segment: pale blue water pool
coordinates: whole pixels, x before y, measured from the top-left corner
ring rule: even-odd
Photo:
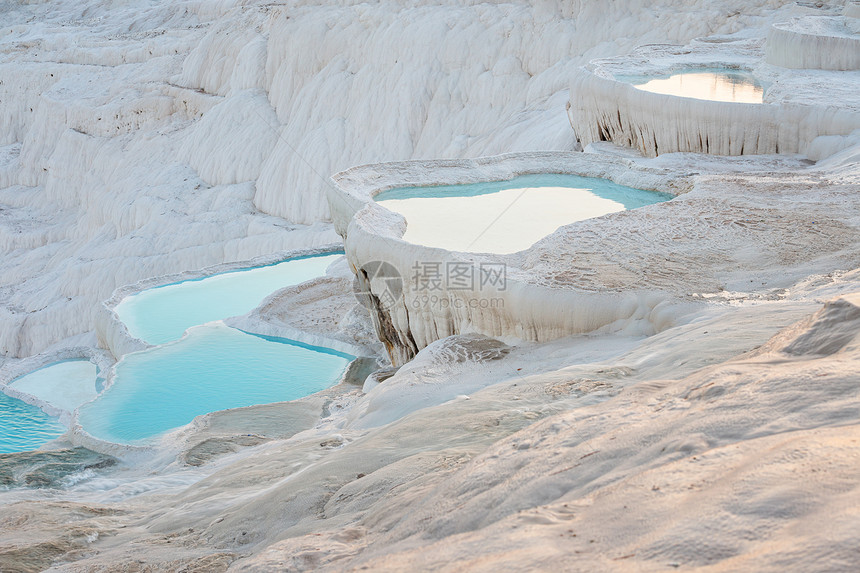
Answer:
[[[129,443],[143,440],[188,423],[196,416],[225,409],[297,399],[328,387],[338,380],[353,357],[330,349],[314,347],[291,341],[249,334],[220,324],[191,328],[184,339],[148,350],[127,355],[117,364],[115,381],[97,400],[79,409],[79,420],[83,428],[93,436],[112,442]]]
[[[37,407],[31,405],[0,392],[0,453],[9,453],[33,450],[58,437],[64,433],[66,428],[59,423],[56,418],[50,417]]]
[[[98,394],[105,380],[100,375],[98,367],[87,359],[70,359],[47,365],[17,378],[10,382],[9,387],[28,394],[53,406],[71,412],[81,404],[90,400]],[[0,453],[34,450],[62,434],[66,429],[57,419],[46,414],[40,408],[0,393]]]
[[[189,280],[149,289],[125,298],[114,310],[132,335],[152,345],[157,345],[180,339],[187,328],[234,316],[243,315],[257,307],[264,298],[279,289],[300,283],[325,274],[326,268],[342,254],[330,254],[291,259],[280,263],[214,275],[201,279]]]
[[[515,190],[549,188],[584,189],[597,196],[621,203],[625,209],[631,209],[673,198],[669,194],[632,188],[618,184],[606,179],[564,174],[543,173],[523,175],[504,181],[492,181],[464,184],[395,188],[383,191],[373,198],[377,201],[385,201],[395,199],[426,198],[450,198],[471,197],[489,194],[511,189]]]
[[[407,229],[403,239],[412,243],[458,251],[505,254],[525,249],[562,226],[574,222],[669,200],[672,195],[623,186],[604,179],[558,174],[532,174],[504,181],[442,186],[408,187],[387,190],[375,196],[376,201],[406,217]]]
[[[83,358],[65,360],[50,364],[17,378],[10,383],[11,387],[35,397],[56,407],[71,412],[82,404],[95,398],[104,386],[105,381],[95,363]]]

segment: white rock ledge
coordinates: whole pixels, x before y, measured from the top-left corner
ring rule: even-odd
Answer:
[[[763,63],[760,41],[726,41],[719,42],[703,39],[685,47],[658,45],[640,47],[629,56],[595,61],[577,71],[572,80],[568,117],[583,146],[598,141],[609,141],[635,148],[650,157],[669,152],[690,152],[720,155],[778,154],[806,154],[813,141],[820,136],[845,136],[860,127],[860,96],[856,89],[858,76],[853,73],[834,73],[788,70]],[[652,93],[638,89],[629,83],[615,80],[616,75],[671,73],[686,69],[710,67],[752,71],[767,87],[762,104],[710,101]]]
[[[860,20],[848,17],[806,16],[783,23],[774,24],[769,33],[766,46],[766,59],[768,63],[787,68],[801,69],[842,70],[860,70]]]
[[[570,335],[597,331],[649,335],[677,324],[691,307],[736,291],[768,301],[809,272],[829,272],[837,263],[860,255],[851,231],[855,224],[856,184],[831,185],[816,204],[797,210],[796,196],[822,184],[819,174],[805,168],[804,162],[784,157],[728,158],[712,161],[702,155],[668,155],[654,160],[597,153],[555,152],[518,153],[472,160],[411,161],[359,166],[334,175],[328,197],[336,229],[343,236],[347,259],[365,289],[373,295],[369,302],[374,326],[394,365],[402,365],[433,341],[455,334],[479,333],[508,341],[546,341]],[[526,250],[508,255],[453,252],[409,243],[403,240],[405,219],[373,201],[373,196],[387,188],[502,180],[529,173],[562,173],[606,178],[620,184],[675,194],[674,200],[565,225]],[[466,290],[434,289],[412,282],[415,267],[424,263],[505,264],[507,271],[506,289],[485,285]],[[386,280],[365,275],[376,261],[391,264],[402,279],[402,297],[385,303]]]
[[[395,187],[469,183],[507,180],[523,174],[546,173],[570,174],[605,178],[630,187],[680,194],[692,187],[691,179],[663,169],[643,167],[628,159],[572,152],[527,152],[468,160],[411,161],[359,166],[334,175],[328,198],[336,229],[344,238],[345,250],[352,269],[376,298],[385,293],[385,281],[366,278],[360,271],[373,261],[391,263],[403,279],[403,297],[390,306],[377,302],[371,314],[378,335],[396,366],[404,363],[433,341],[455,334],[476,332],[499,338],[509,337],[531,341],[545,341],[569,335],[593,331],[611,325],[650,334],[667,326],[660,307],[669,297],[662,293],[636,289],[612,288],[612,284],[564,284],[528,270],[523,254],[537,250],[537,245],[514,255],[461,253],[407,243],[401,239],[405,231],[405,219],[373,201],[374,194]],[[415,264],[439,262],[444,269],[447,263],[506,264],[507,279],[503,289],[487,285],[467,290],[426,290],[411,282]],[[591,220],[607,220],[623,213]],[[544,238],[539,245],[552,239]]]

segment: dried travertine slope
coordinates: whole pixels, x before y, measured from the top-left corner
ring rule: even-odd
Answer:
[[[646,339],[613,336],[572,338],[550,344],[510,349],[473,337],[456,337],[427,347],[408,370],[403,369],[351,405],[311,430],[187,467],[174,465],[155,475],[144,469],[97,477],[72,492],[77,503],[57,502],[56,495],[16,494],[21,501],[6,507],[0,526],[0,565],[37,571],[22,555],[54,563],[54,571],[160,570],[174,568],[241,571],[380,570],[643,570],[696,567],[706,571],[783,570],[789,564],[811,571],[849,570],[856,557],[858,486],[860,323],[858,272],[806,280],[791,286],[791,295],[770,301],[743,299],[713,305],[687,324]],[[805,314],[810,315],[766,341],[771,333]],[[813,300],[841,294],[822,307]]]

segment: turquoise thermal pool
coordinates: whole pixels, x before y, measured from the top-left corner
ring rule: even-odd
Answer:
[[[249,312],[274,291],[324,275],[326,268],[342,254],[329,254],[292,259],[276,264],[230,272],[153,288],[126,298],[115,309],[131,334],[153,345],[150,349],[125,355],[116,365],[113,383],[96,400],[80,407],[77,420],[90,435],[107,441],[125,443],[139,442],[187,424],[200,415],[221,410],[297,399],[329,387],[340,379],[352,356],[325,348],[311,346],[288,340],[254,335],[224,325],[220,320]]]
[[[741,70],[704,68],[702,69],[691,69],[675,73],[657,76],[633,75],[617,75],[615,79],[633,84],[637,89],[654,93],[684,97],[702,100],[759,104],[763,102],[764,86],[749,72]]]
[[[132,335],[152,345],[162,344],[179,339],[188,328],[233,316],[245,314],[258,306],[266,296],[279,289],[301,283],[324,274],[326,269],[341,254],[330,254],[297,258],[271,265],[223,273],[200,279],[183,281],[146,290],[125,298],[116,306],[115,311]]]
[[[116,365],[112,383],[107,390],[96,365],[87,360],[65,360],[45,367],[13,380],[9,386],[69,412],[78,409],[78,423],[91,435],[110,442],[129,443],[142,441],[191,422],[196,416],[220,410],[297,399],[326,388],[339,381],[353,356],[288,340],[250,334],[224,325],[219,319],[248,313],[272,292],[325,274],[326,268],[342,255],[332,254],[293,259],[276,264],[225,273],[154,288],[123,299],[116,311],[132,333],[155,347],[126,355]],[[65,432],[64,427],[37,408],[2,394],[0,400],[0,453],[35,449]]]
[[[95,401],[79,409],[79,422],[87,432],[98,438],[113,442],[127,443],[143,440],[188,423],[196,416],[225,409],[297,399],[328,387],[338,380],[353,357],[329,349],[310,346],[291,341],[249,334],[220,324],[191,328],[182,340],[151,349],[126,355],[117,365],[114,383]]]
[[[17,378],[10,383],[9,387],[32,396],[57,408],[71,412],[80,405],[96,397],[104,382],[96,365],[85,359],[73,359],[54,363]],[[34,450],[65,433],[65,427],[54,417],[49,416],[39,408],[4,394],[0,394],[0,453],[5,453]]]
[[[0,392],[0,454],[34,450],[63,434],[66,428],[58,422],[56,418],[50,417],[37,407],[31,405]]]
[[[443,186],[395,188],[376,195],[375,200],[387,208],[404,216],[407,222],[407,229],[403,239],[411,243],[457,251],[505,254],[524,250],[563,225],[615,212],[636,208],[672,199],[671,195],[627,187],[602,179],[556,174],[523,175],[509,181]]]

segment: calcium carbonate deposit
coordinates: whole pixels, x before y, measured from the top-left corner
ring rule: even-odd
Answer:
[[[0,531],[0,572],[187,571],[855,571],[860,543],[860,32],[857,1],[721,0],[574,0],[321,2],[314,0],[0,0]],[[565,196],[534,207],[513,196],[469,214],[461,204],[401,213],[376,199],[395,189],[478,187],[550,175],[594,179],[664,199],[628,209],[624,201],[571,218]],[[156,310],[141,304],[136,325],[123,314],[159,287],[293,259],[319,262],[306,272],[228,289],[226,302],[199,290]],[[432,242],[485,236],[488,245]],[[177,366],[196,360],[194,378]],[[254,301],[234,306],[251,289]]]

